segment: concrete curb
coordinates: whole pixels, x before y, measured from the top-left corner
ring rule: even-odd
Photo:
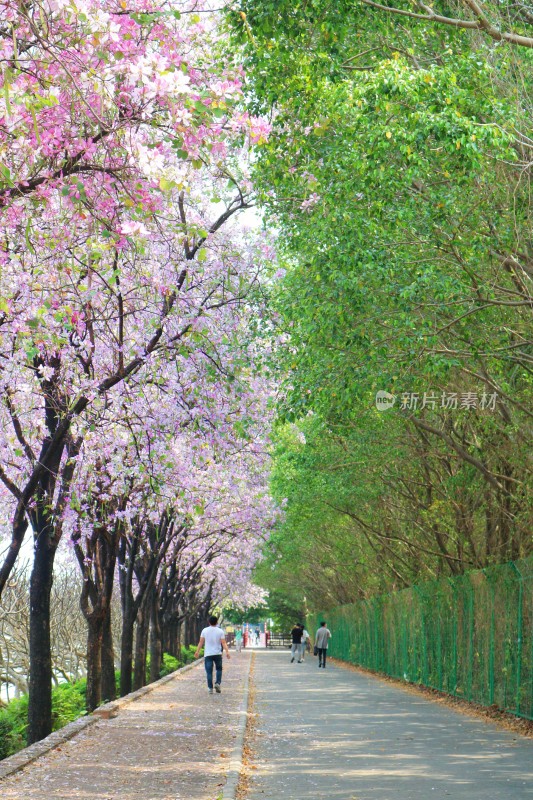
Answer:
[[[251,666],[254,654],[252,651],[247,673],[245,679],[243,690],[243,696],[239,710],[240,719],[237,736],[229,763],[229,768],[227,773],[225,785],[219,800],[236,800],[236,792],[243,768],[243,752],[246,729],[248,718],[248,708]]]
[[[0,781],[14,773],[19,771],[39,758],[75,736],[80,732],[103,719],[108,719],[116,716],[123,707],[169,682],[179,677],[203,661],[203,659],[199,659],[148,685],[117,700],[99,707],[90,715],[77,719],[40,741],[7,758],[0,761]]]
[[[97,717],[90,715],[75,720],[42,740],[1,761],[0,762],[0,781],[12,774],[22,769],[40,757],[72,738],[80,732],[98,721]]]

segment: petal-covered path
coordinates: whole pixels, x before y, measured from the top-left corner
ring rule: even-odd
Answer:
[[[121,709],[116,718],[100,721],[14,775],[0,781],[0,798],[8,800],[216,800],[221,794],[241,718],[240,707],[250,656],[244,652],[224,662],[222,695],[208,695],[203,667],[196,667]]]
[[[255,658],[254,681],[256,692],[256,735],[253,742],[254,766],[247,800],[414,800],[521,800],[533,797],[533,741],[471,717],[380,680],[328,663],[325,671],[317,668],[317,659],[307,655],[304,664],[290,663],[289,653],[258,653]]]

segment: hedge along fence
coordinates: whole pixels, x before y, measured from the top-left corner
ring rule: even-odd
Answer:
[[[527,719],[533,719],[533,557],[523,560],[468,573],[452,579],[443,579],[334,609],[324,616],[332,633],[329,650],[332,656],[387,675],[433,688],[487,706],[493,705]],[[319,617],[314,617],[309,623],[318,627]]]

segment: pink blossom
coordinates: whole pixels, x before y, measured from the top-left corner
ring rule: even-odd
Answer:
[[[319,202],[321,198],[317,193],[313,192],[310,196],[301,203],[300,209],[304,211],[310,212],[315,205]]]
[[[144,223],[137,221],[126,221],[120,224],[119,232],[127,236],[133,235],[146,236],[149,234],[149,231]]]
[[[250,135],[251,141],[255,144],[261,144],[267,140],[272,128],[272,126],[263,118],[253,117],[249,119],[250,129]]]

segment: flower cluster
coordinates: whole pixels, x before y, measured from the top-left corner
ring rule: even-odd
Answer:
[[[181,559],[199,559],[206,566],[226,556],[233,564],[231,585],[246,587],[264,530],[270,526],[273,512],[264,484],[264,442],[269,390],[251,366],[250,322],[257,311],[257,290],[272,253],[270,242],[235,222],[238,212],[249,207],[251,189],[246,162],[249,144],[264,141],[270,126],[239,111],[242,77],[240,68],[222,66],[220,35],[205,3],[149,3],[145,0],[46,0],[36,5],[1,0],[0,83],[0,324],[1,378],[5,402],[1,407],[0,466],[3,500],[11,508],[13,540],[20,546],[26,527],[53,526],[58,541],[66,530],[79,550],[102,529],[101,512],[105,507],[106,525],[120,522],[125,532],[142,516],[149,525],[169,513],[182,520],[189,541]],[[229,587],[219,567],[208,585],[221,596]],[[240,563],[244,581],[234,579]]]

